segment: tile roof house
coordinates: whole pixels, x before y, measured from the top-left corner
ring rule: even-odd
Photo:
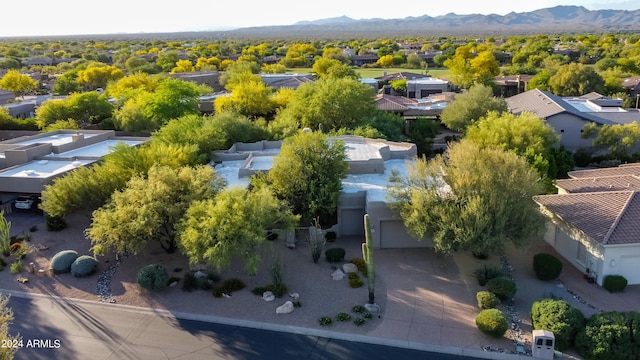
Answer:
[[[546,120],[548,124],[554,128],[561,138],[560,144],[569,150],[575,150],[579,148],[592,148],[592,139],[585,139],[581,137],[583,127],[588,123],[596,123],[602,125],[626,124],[635,121],[640,122],[640,113],[634,109],[626,110],[621,107],[621,100],[608,98],[596,93],[592,93],[579,97],[560,97],[548,92],[537,89],[533,89],[505,99],[510,111],[515,114],[526,112],[534,113],[538,117]]]
[[[557,195],[541,195],[533,198],[539,204],[543,213],[549,218],[545,240],[551,245],[568,261],[577,268],[594,277],[600,286],[607,275],[623,275],[630,285],[640,284],[640,175],[640,166],[622,166],[624,167],[575,171],[568,174],[573,178],[556,181],[559,191]]]

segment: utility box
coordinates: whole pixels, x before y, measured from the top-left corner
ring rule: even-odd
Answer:
[[[555,337],[553,332],[545,330],[533,330],[532,335],[533,339],[532,344],[532,354],[533,358],[540,359],[545,359],[552,360],[554,357]]]

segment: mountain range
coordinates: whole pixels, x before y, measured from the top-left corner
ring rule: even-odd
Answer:
[[[385,35],[462,35],[481,34],[485,35],[504,34],[569,33],[640,31],[640,10],[589,10],[581,6],[557,6],[523,13],[512,12],[503,16],[494,14],[486,15],[479,14],[459,15],[454,13],[433,17],[425,15],[400,19],[364,19],[356,20],[345,16],[334,18],[298,22],[292,25],[280,26],[250,27],[232,30],[227,32],[231,36],[298,37],[366,35],[373,37]]]

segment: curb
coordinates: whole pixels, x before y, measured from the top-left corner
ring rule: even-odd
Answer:
[[[532,359],[528,356],[502,353],[421,343],[402,340],[375,337],[363,335],[329,331],[293,326],[229,318],[224,317],[182,312],[175,312],[167,310],[108,303],[82,299],[73,299],[52,295],[29,293],[18,291],[0,289],[0,294],[29,299],[40,299],[60,301],[71,303],[76,303],[96,307],[108,307],[136,313],[160,316],[186,320],[197,321],[248,328],[327,338],[331,339],[379,345],[460,356],[494,360],[505,360]]]

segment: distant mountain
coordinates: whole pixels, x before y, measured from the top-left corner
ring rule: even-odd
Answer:
[[[363,36],[423,35],[520,34],[545,33],[632,31],[640,31],[640,10],[589,10],[581,6],[557,6],[528,12],[518,13],[512,12],[503,16],[494,14],[486,15],[479,14],[459,15],[453,13],[434,17],[426,15],[401,19],[367,19],[355,20],[345,16],[320,20],[299,22],[293,25],[243,28],[226,32],[231,36],[287,37],[348,36],[358,35]]]

